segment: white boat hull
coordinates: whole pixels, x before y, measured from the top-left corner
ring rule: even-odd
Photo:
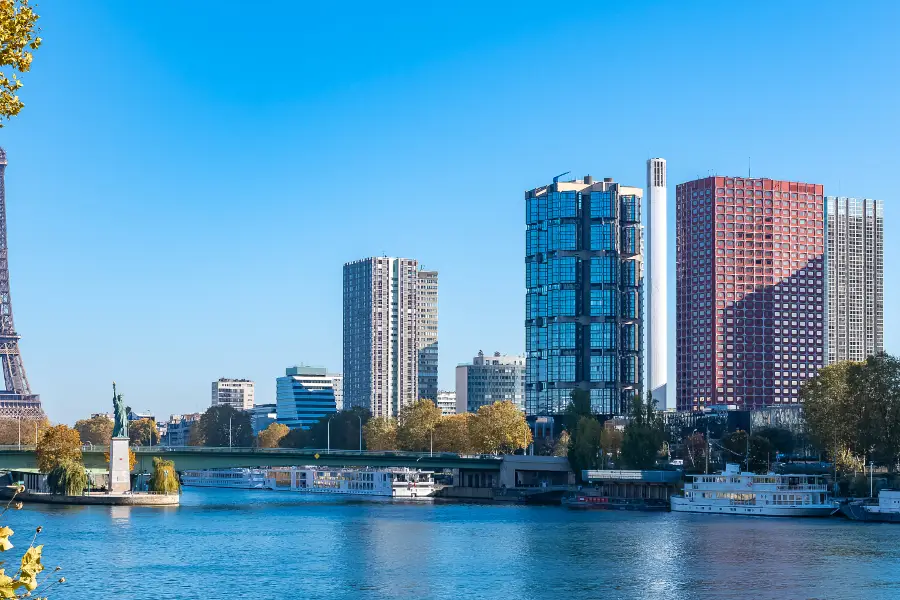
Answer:
[[[827,517],[835,513],[836,507],[832,505],[796,505],[772,506],[738,505],[707,503],[700,501],[692,501],[680,496],[672,496],[670,500],[672,512],[682,512],[712,514],[721,514],[755,516],[796,517]]]

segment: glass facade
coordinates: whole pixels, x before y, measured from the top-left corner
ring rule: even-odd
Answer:
[[[643,338],[641,329],[642,307],[642,265],[641,190],[606,180],[599,182],[587,177],[583,180],[558,182],[526,192],[526,341],[525,410],[529,417],[552,416],[564,412],[574,388],[589,389],[593,411],[598,414],[619,415],[626,411],[630,400],[642,388]]]

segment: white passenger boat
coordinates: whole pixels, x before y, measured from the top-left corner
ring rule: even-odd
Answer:
[[[266,485],[265,469],[239,468],[226,469],[185,470],[182,474],[181,479],[182,485],[190,487],[206,487],[248,489],[264,489]]]
[[[391,469],[374,469],[326,468],[307,466],[303,467],[270,468],[266,475],[266,486],[272,489],[305,493],[318,493],[365,496],[375,496],[412,499],[432,496],[435,490],[432,472],[401,468]]]
[[[812,475],[768,474],[762,475],[740,471],[738,465],[728,464],[725,471],[717,474],[687,475],[683,496],[671,496],[671,511],[683,512],[767,516],[826,517],[836,512],[837,506],[830,497],[827,487],[821,477]]]

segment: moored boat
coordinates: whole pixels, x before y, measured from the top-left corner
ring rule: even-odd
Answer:
[[[832,500],[826,485],[820,476],[770,473],[763,475],[740,471],[738,465],[728,464],[725,471],[715,474],[687,475],[683,496],[671,496],[671,511],[678,512],[763,516],[828,517],[839,509]]]
[[[900,490],[882,489],[879,494],[877,504],[866,500],[846,502],[841,504],[841,511],[846,517],[856,521],[881,522],[900,522]]]
[[[434,493],[435,487],[432,472],[405,468],[379,469],[326,468],[308,466],[304,467],[279,467],[269,469],[266,475],[266,485],[269,489],[307,493],[319,493],[364,496],[373,496],[414,499],[431,497]]]
[[[233,468],[229,469],[215,469],[187,470],[182,473],[181,478],[182,485],[189,487],[205,487],[247,489],[262,489],[266,487],[265,471],[261,469],[241,468]]]

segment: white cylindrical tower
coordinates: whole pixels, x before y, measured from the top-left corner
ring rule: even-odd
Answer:
[[[652,158],[647,161],[647,185],[648,193],[647,226],[648,262],[647,275],[647,389],[650,390],[660,409],[667,408],[666,390],[668,362],[667,357],[667,225],[667,203],[666,160],[661,158]]]

